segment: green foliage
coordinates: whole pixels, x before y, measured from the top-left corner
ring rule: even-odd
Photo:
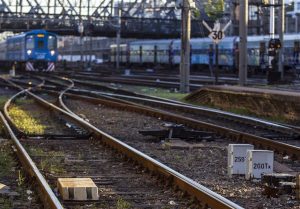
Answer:
[[[121,198],[119,200],[118,198],[117,205],[117,209],[128,209],[132,208],[132,207],[130,203],[126,201]]]
[[[46,131],[45,130],[46,127],[40,124],[36,119],[31,116],[25,111],[20,108],[20,107],[12,105],[10,109],[9,108],[9,113],[14,122],[18,128],[22,129],[24,131],[28,134],[42,134]]]
[[[40,166],[41,170],[54,174],[61,173],[65,173],[65,170],[62,164],[60,159],[56,157],[49,157],[41,159],[40,164]]]
[[[192,12],[193,17],[196,19],[200,18],[200,11],[197,9],[193,9]]]
[[[13,159],[11,155],[9,153],[8,149],[10,149],[10,147],[8,146],[1,146],[0,151],[0,177],[6,176],[9,175],[10,172],[12,168],[15,164]]]
[[[19,169],[18,173],[18,177],[17,182],[19,187],[20,187],[24,184],[25,180],[25,177]]]
[[[5,106],[4,105],[9,98],[6,96],[0,96],[0,107],[1,109]]]
[[[45,152],[42,148],[38,147],[28,147],[27,149],[29,154],[32,156],[44,157],[48,156],[49,157],[64,157],[64,153],[61,151],[47,151]]]
[[[185,94],[177,92],[170,92],[170,90],[157,88],[150,88],[144,87],[146,88],[143,88],[139,91],[143,94],[145,94],[158,97],[169,99],[175,100],[179,100],[179,101],[183,100],[184,97],[188,95],[186,94]]]
[[[207,0],[207,3],[205,5],[205,11],[208,16],[213,20],[219,19],[222,15],[224,11],[224,0]]]
[[[4,197],[0,197],[0,204],[2,207],[2,209],[12,209],[13,207],[10,200],[9,199]]]

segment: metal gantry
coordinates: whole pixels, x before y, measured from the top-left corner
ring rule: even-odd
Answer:
[[[103,36],[114,37],[118,29],[112,25],[118,24],[118,9],[119,1],[109,0],[104,0],[100,1],[94,0],[48,0],[44,1],[32,0],[0,0],[0,31],[8,31],[19,32],[34,29],[39,29],[43,28],[61,35],[80,35],[77,28],[82,21],[84,28],[84,35],[93,36]],[[121,17],[122,37],[147,38],[176,38],[180,37],[180,23],[181,13],[180,9],[176,8],[176,4],[175,0],[168,0],[164,1],[154,0],[130,0],[122,2],[121,11],[122,15]],[[203,36],[203,29],[200,21],[193,21],[192,26],[193,36]]]

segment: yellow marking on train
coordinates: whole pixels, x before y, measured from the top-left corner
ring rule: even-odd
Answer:
[[[44,34],[37,34],[37,37],[42,38],[44,37]]]

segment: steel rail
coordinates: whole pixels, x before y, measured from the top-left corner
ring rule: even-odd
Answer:
[[[152,96],[145,95],[132,92],[116,88],[108,87],[102,85],[98,85],[89,83],[75,79],[71,79],[75,82],[73,83],[78,83],[95,87],[100,86],[105,89],[110,90],[115,92],[115,94],[108,93],[102,92],[100,93],[102,94],[115,97],[123,98],[127,98],[135,100],[144,100],[150,102],[160,103],[161,105],[165,105],[172,106],[176,108],[187,108],[193,111],[197,111],[201,112],[205,114],[218,114],[219,116],[228,117],[234,120],[240,121],[244,124],[246,120],[250,124],[255,125],[259,125],[267,129],[273,130],[276,129],[282,132],[290,134],[292,132],[300,134],[300,127],[294,127],[290,125],[286,124],[282,124],[261,119],[249,116],[245,116],[216,109],[198,106],[188,104],[181,102],[164,99]],[[63,79],[67,79],[65,77],[55,76],[57,78]],[[117,94],[121,92],[123,94]],[[78,92],[82,90],[77,90]],[[73,91],[76,91],[74,88]]]
[[[133,103],[128,102],[124,103],[124,101],[114,98],[103,96],[104,99],[98,98],[94,98],[86,96],[66,94],[68,96],[73,98],[82,99],[96,103],[101,103],[107,106],[112,107],[126,109],[135,112],[140,113],[170,121],[177,123],[182,124],[195,129],[199,129],[216,132],[221,135],[226,136],[234,141],[238,141],[243,143],[247,142],[252,144],[259,148],[271,149],[276,152],[281,154],[288,155],[296,159],[300,159],[300,147],[276,141],[266,138],[250,134],[213,124],[189,118],[175,114],[145,106]]]
[[[43,203],[45,208],[56,209],[63,209],[63,207],[53,192],[43,176],[38,169],[35,164],[26,151],[19,141],[10,127],[1,111],[0,113],[0,117],[6,131],[11,138],[14,144],[16,149],[16,153],[22,165],[28,173],[30,177],[34,178],[39,186],[40,194],[40,198]]]
[[[234,209],[242,209],[242,207],[236,204],[216,193],[212,191],[198,183],[186,177],[165,165],[150,157],[132,147],[113,137],[100,130],[73,113],[68,112],[48,102],[34,94],[28,90],[25,90],[26,94],[27,94],[36,100],[54,110],[59,112],[70,119],[79,123],[85,128],[91,131],[96,138],[100,140],[105,144],[120,152],[129,158],[140,164],[148,170],[164,178],[173,183],[180,189],[198,200],[202,205],[204,207],[216,209],[224,208],[225,209],[229,208]]]
[[[100,102],[106,105],[111,107],[124,108],[128,110],[145,114],[152,116],[158,117],[178,123],[180,123],[192,128],[213,131],[228,137],[234,141],[238,141],[242,143],[246,142],[254,144],[258,148],[270,149],[276,152],[281,154],[288,155],[295,159],[300,159],[300,148],[296,146],[272,140],[267,138],[254,135],[231,129],[205,122],[200,121],[160,110],[157,110],[153,108],[118,99],[107,96],[102,96],[105,100],[101,99],[101,96],[102,95],[98,95],[100,98],[94,98],[85,96],[66,94],[67,95],[74,98],[89,100],[95,103],[99,103]],[[70,111],[62,101],[60,98],[60,105],[67,110]],[[107,99],[112,100],[112,102],[107,101]]]
[[[134,100],[135,101],[143,101],[155,104],[158,104],[167,107],[176,108],[185,111],[193,112],[198,111],[205,114],[216,114],[220,116],[229,118],[232,120],[238,121],[244,123],[246,122],[253,125],[258,125],[271,130],[275,130],[290,134],[293,132],[299,134],[300,134],[300,130],[295,127],[285,124],[276,123],[253,117],[240,115],[220,110],[198,106],[187,104],[186,103],[169,100],[161,100],[151,96],[143,98],[140,98],[138,93],[136,96],[131,96],[112,93],[101,92],[76,89],[72,89],[72,92],[80,92],[93,94],[98,95],[103,95],[117,98]]]

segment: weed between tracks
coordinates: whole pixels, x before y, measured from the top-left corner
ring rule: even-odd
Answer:
[[[128,209],[132,208],[131,204],[130,203],[126,201],[121,198],[117,200],[117,206],[116,204],[117,208],[118,209]]]
[[[6,102],[9,98],[10,97],[4,96],[0,96],[0,108],[3,108]]]
[[[141,93],[153,96],[169,99],[180,101],[184,101],[183,98],[189,94],[185,94],[176,92],[171,92],[171,91],[167,89],[153,88],[141,88],[141,90],[137,90]]]
[[[221,110],[245,116],[255,117],[271,121],[276,122],[284,123],[288,123],[291,121],[289,121],[283,116],[273,115],[275,116],[266,116],[258,114],[253,113],[253,111],[245,107],[235,107],[226,108],[220,107],[212,103],[208,102],[209,103],[201,104],[200,105],[201,107],[205,107],[210,108]],[[188,103],[196,106],[200,106],[198,102],[186,102]]]
[[[0,178],[1,178],[8,175],[11,171],[11,170],[15,165],[15,163],[12,157],[8,151],[9,150],[6,150],[11,148],[8,146],[0,146]]]
[[[170,99],[174,100],[181,101],[185,102],[184,99],[188,94],[185,94],[177,92],[177,89],[171,89],[173,90],[162,88],[151,87],[143,86],[136,86],[132,85],[120,84],[116,86],[115,84],[111,85],[112,87],[116,87],[120,89],[123,89],[138,93],[152,96],[161,97],[161,98]],[[102,84],[105,85],[107,84]]]
[[[46,152],[40,148],[36,147],[27,147],[26,150],[28,150],[29,155],[31,156],[40,158],[39,163],[40,164],[38,164],[41,170],[54,174],[57,173],[65,173],[65,170],[61,162],[61,160],[65,157],[63,152],[55,151],[48,151]]]
[[[12,155],[12,145],[9,141],[0,142],[0,183],[7,185],[10,191],[6,192],[4,188],[4,193],[0,193],[0,209],[25,208],[29,208],[36,209],[35,202],[37,201],[35,197],[32,197],[32,192],[28,186],[28,182],[24,174],[20,169],[14,158],[14,155]]]
[[[19,107],[12,104],[9,110],[9,113],[14,122],[18,128],[22,130],[27,134],[44,134],[46,127],[47,126],[42,125],[38,120],[34,118],[25,111]]]

